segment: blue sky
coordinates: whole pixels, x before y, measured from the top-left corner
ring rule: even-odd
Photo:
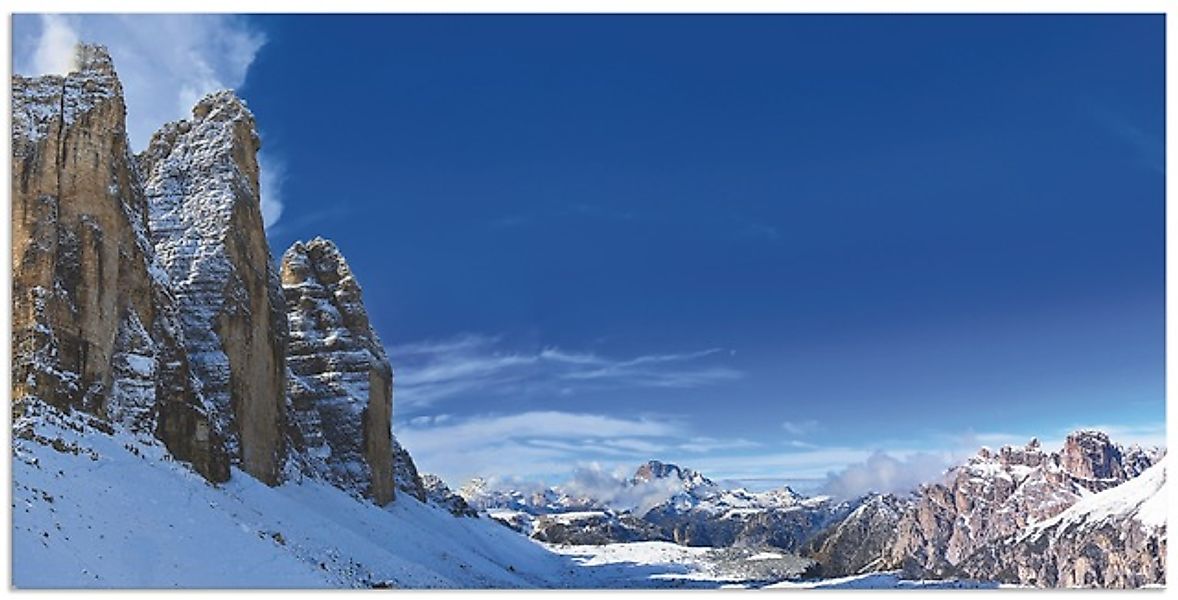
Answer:
[[[181,117],[193,93],[236,87],[256,114],[262,134],[270,244],[276,256],[293,241],[320,235],[337,241],[360,279],[373,322],[395,360],[395,430],[423,468],[457,482],[476,474],[557,480],[577,464],[594,462],[607,470],[657,457],[744,481],[819,480],[880,450],[921,478],[932,456],[947,462],[983,443],[1022,442],[1034,434],[1053,444],[1075,426],[1102,426],[1121,439],[1161,443],[1164,437],[1164,16],[333,16],[197,17],[174,15],[146,28],[144,17],[17,17],[13,36],[17,70],[46,70],[70,36],[110,43],[122,78],[150,82],[128,103],[133,145],[161,120]]]

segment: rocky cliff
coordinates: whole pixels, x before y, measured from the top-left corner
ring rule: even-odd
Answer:
[[[1161,451],[1115,445],[1104,432],[1079,430],[1068,436],[1061,450],[1048,452],[1034,439],[1024,446],[1007,446],[995,451],[984,448],[962,465],[949,470],[942,481],[924,485],[907,498],[876,497],[815,538],[805,552],[819,563],[816,571],[827,578],[876,570],[902,569],[909,578],[967,577],[987,573],[980,555],[1000,542],[1029,531],[1099,492],[1117,490],[1160,459]],[[964,576],[961,565],[969,559],[974,566]],[[1041,578],[1021,582],[1039,585]],[[1019,572],[1028,575],[1035,569],[1028,567]]]
[[[1146,585],[1165,583],[1167,497],[1165,492],[1166,476],[1166,458],[1131,481],[1087,497],[1053,518],[1037,523],[1025,530],[981,547],[958,564],[957,571],[964,577],[1044,587],[1134,588]],[[1096,466],[1104,465],[1111,474],[1121,465],[1097,459]]]
[[[147,149],[137,157],[149,206],[151,237],[157,253],[173,284],[192,367],[207,401],[216,407],[230,457],[249,473],[270,484],[278,483],[285,456],[284,431],[285,409],[285,307],[267,243],[260,210],[259,174],[256,153],[260,145],[252,114],[232,92],[221,92],[204,97],[193,109],[192,119],[167,124],[153,136]]]
[[[898,522],[896,540],[886,561],[893,567],[902,567],[911,574],[934,576],[952,572],[952,566],[977,549],[997,539],[1025,530],[1029,525],[1056,516],[1088,494],[1117,486],[1139,473],[1143,465],[1152,464],[1158,455],[1135,447],[1123,448],[1111,442],[1105,433],[1096,431],[1077,431],[1068,436],[1062,449],[1052,452],[1044,451],[1036,439],[1022,447],[1006,446],[996,452],[984,448],[965,464],[950,471],[946,481],[921,487],[913,505]]]
[[[106,49],[95,46],[78,46],[75,70],[67,76],[13,77],[13,175],[12,179],[13,319],[13,396],[18,414],[23,402],[36,399],[62,410],[80,409],[160,438],[177,458],[190,462],[209,479],[222,482],[230,475],[214,412],[191,375],[183,328],[167,274],[162,270],[148,235],[148,203],[127,142],[122,89]]]
[[[192,118],[163,125],[140,155],[132,155],[127,139],[122,87],[105,48],[85,45],[78,48],[76,69],[67,76],[13,77],[13,398],[17,415],[75,410],[163,441],[173,457],[190,463],[211,482],[227,481],[232,463],[271,486],[281,482],[286,469],[298,466],[382,505],[392,499],[397,485],[424,502],[428,496],[410,456],[391,436],[392,372],[383,348],[369,322],[355,278],[333,244],[320,239],[291,248],[284,261],[283,282],[271,258],[260,211],[259,169],[256,156],[260,144],[252,113],[229,91],[207,95],[192,109]],[[35,437],[35,419],[22,419],[20,434]]]
[[[283,254],[281,276],[290,331],[286,355],[290,376],[288,386],[298,438],[314,470],[340,487],[356,491],[383,505],[392,500],[394,493],[394,461],[391,431],[393,373],[383,346],[370,325],[359,287],[352,271],[334,243],[318,238],[305,243],[297,242]],[[415,477],[416,469],[402,459],[403,480]]]

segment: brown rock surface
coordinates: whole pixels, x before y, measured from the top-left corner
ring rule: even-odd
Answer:
[[[257,153],[260,144],[252,114],[232,92],[219,92],[205,97],[193,109],[193,119],[167,124],[154,135],[147,150],[137,157],[149,206],[151,237],[159,258],[170,277],[180,311],[187,352],[206,399],[217,409],[231,457],[247,472],[269,484],[278,484],[285,456],[285,312],[276,271],[272,263],[261,216]]]
[[[340,487],[360,493],[383,505],[394,497],[394,446],[391,431],[393,374],[383,346],[370,325],[357,281],[335,244],[319,237],[309,242],[296,242],[282,257],[282,280],[290,329],[287,362],[291,375],[289,393],[293,406],[293,417],[311,468]],[[398,458],[403,474],[412,464],[406,455]]]
[[[147,236],[147,205],[127,142],[122,89],[105,48],[79,45],[75,71],[65,76],[13,77],[13,175],[12,179],[13,319],[13,396],[18,416],[23,398],[36,397],[62,410],[80,409],[158,436],[178,459],[189,461],[208,478],[218,482],[228,477],[227,463],[211,413],[190,376],[175,304]]]

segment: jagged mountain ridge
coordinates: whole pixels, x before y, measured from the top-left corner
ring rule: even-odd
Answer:
[[[1053,523],[1070,521],[1060,516],[1080,511],[1098,497],[1132,496],[1134,486],[1155,493],[1163,484],[1137,479],[1164,456],[1164,450],[1114,444],[1103,431],[1079,430],[1068,436],[1060,450],[1045,452],[1036,438],[1025,445],[981,450],[963,464],[947,471],[942,482],[924,485],[908,495],[870,494],[855,500],[836,502],[824,497],[806,498],[786,488],[756,494],[740,489],[725,489],[696,471],[656,461],[643,464],[623,486],[673,482],[666,499],[640,514],[554,488],[524,493],[517,490],[492,489],[485,480],[476,480],[459,491],[485,513],[536,539],[560,544],[595,544],[641,540],[667,540],[686,545],[772,547],[800,554],[816,561],[808,576],[835,577],[878,571],[903,570],[906,577],[992,579],[1028,585],[1060,585],[1137,586],[1164,581],[1164,535],[1160,542],[1156,528],[1144,528],[1115,544],[1108,535],[1096,533],[1105,564],[1085,564],[1076,552],[1085,543],[1073,530]],[[1068,559],[1045,559],[1041,550],[1032,558],[1027,549],[1052,536],[1075,549]],[[1135,567],[1125,570],[1118,553],[1133,557]],[[1104,531],[1124,530],[1124,526],[1105,524]],[[1027,539],[1025,532],[1051,531]],[[1143,501],[1121,503],[1121,507],[1139,506]],[[1141,575],[1128,575],[1135,568]]]
[[[1086,497],[1055,517],[1036,523],[1028,529],[979,548],[957,565],[957,571],[966,577],[1017,583],[1039,587],[1072,587],[1133,588],[1165,582],[1167,495],[1165,491],[1167,459],[1163,458],[1134,479]]]
[[[851,509],[854,503],[836,501],[824,496],[807,498],[786,487],[760,492],[751,492],[743,488],[727,489],[695,470],[654,460],[639,465],[632,476],[620,482],[614,498],[603,500],[560,487],[535,489],[527,492],[512,488],[500,489],[477,477],[459,490],[459,494],[473,507],[538,540],[566,544],[593,544],[636,541],[671,541],[688,546],[722,546],[773,547],[791,551],[798,549],[805,541]],[[648,501],[646,505],[632,506],[635,497]]]
[[[907,577],[938,578],[962,576],[961,563],[971,556],[1033,528],[1104,491],[1116,491],[1165,455],[1161,450],[1114,444],[1103,431],[1079,430],[1068,435],[1061,450],[1045,452],[1036,438],[1024,446],[1006,446],[995,452],[985,447],[961,465],[947,471],[942,481],[923,485],[908,496],[867,502],[840,523],[818,536],[805,551],[820,564],[814,573],[828,578],[872,571],[902,569]]]

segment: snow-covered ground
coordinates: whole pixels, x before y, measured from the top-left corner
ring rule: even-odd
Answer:
[[[766,586],[772,589],[878,589],[882,588],[899,589],[914,589],[918,588],[939,589],[970,589],[1008,587],[1016,587],[987,582],[948,580],[906,580],[900,578],[898,572],[876,572],[832,579],[801,581],[789,581]]]
[[[380,508],[319,481],[305,479],[270,488],[238,470],[226,484],[213,486],[185,466],[171,460],[160,444],[116,429],[112,435],[97,430],[89,417],[49,412],[17,423],[13,465],[13,585],[18,588],[136,587],[159,588],[303,588],[348,587],[475,588],[555,587],[562,588],[757,587],[797,574],[807,565],[803,559],[762,549],[722,549],[682,546],[666,542],[640,542],[590,546],[557,546],[538,543],[491,519],[458,517],[401,493],[389,507]],[[841,580],[779,584],[785,587],[898,587],[957,586],[946,582],[903,582],[893,574],[876,574]]]
[[[490,519],[459,518],[402,494],[386,509],[356,499],[333,487],[311,480],[271,488],[236,470],[228,483],[214,487],[182,465],[171,461],[162,447],[118,431],[110,437],[84,424],[82,416],[42,419],[35,430],[46,441],[54,441],[61,451],[31,440],[15,439],[13,469],[13,584],[19,588],[56,587],[360,587],[385,584],[397,587],[529,587],[561,585],[565,571],[577,570],[571,559],[551,552]]]

